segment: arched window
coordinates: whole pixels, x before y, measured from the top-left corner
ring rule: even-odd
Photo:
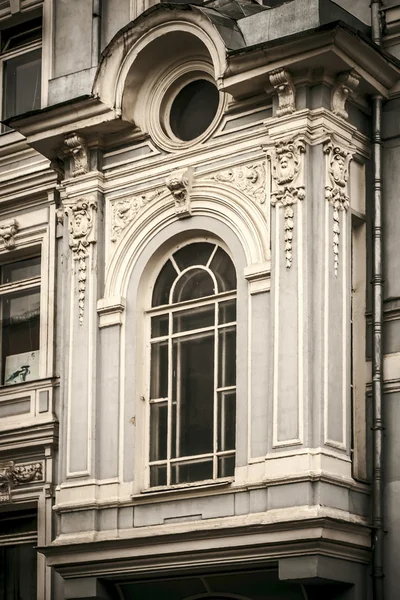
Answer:
[[[216,479],[233,475],[235,463],[236,378],[236,274],[234,266],[226,251],[218,244],[206,242],[195,242],[184,246],[175,251],[164,264],[155,283],[152,296],[152,308],[148,311],[151,318],[150,400],[150,487]]]

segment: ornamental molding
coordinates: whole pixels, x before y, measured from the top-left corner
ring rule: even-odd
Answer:
[[[88,173],[90,169],[89,152],[85,138],[75,132],[67,135],[64,139],[64,153],[71,156],[73,161],[72,176],[74,177]]]
[[[331,99],[331,109],[334,114],[348,120],[348,113],[346,109],[346,104],[349,96],[355,91],[359,84],[360,80],[360,76],[356,71],[353,70],[339,74],[332,90]]]
[[[297,202],[305,200],[305,179],[304,172],[306,145],[304,137],[295,138],[277,141],[274,148],[268,149],[267,155],[271,163],[272,184],[271,195],[271,205],[275,207],[280,207],[284,209],[284,240],[286,268],[290,269],[293,259],[294,217],[294,211],[293,207]]]
[[[191,217],[191,193],[193,182],[193,170],[190,166],[189,168],[174,171],[167,177],[165,183],[167,188],[173,197],[174,201],[176,215],[180,218]]]
[[[78,265],[78,295],[79,317],[79,323],[83,324],[87,274],[87,259],[89,255],[88,249],[90,245],[96,242],[95,233],[95,216],[97,209],[97,201],[91,197],[78,199],[72,204],[65,204],[65,213],[68,218],[69,244],[72,251],[73,260],[77,261]]]
[[[36,481],[43,480],[43,464],[39,462],[20,465],[15,465],[13,461],[8,461],[4,462],[0,462],[0,502],[10,502],[12,489],[19,485],[24,485]]]
[[[265,165],[264,161],[260,161],[251,164],[239,165],[220,171],[211,177],[211,179],[220,182],[230,184],[245,194],[252,201],[261,206],[265,205],[266,199],[266,182]]]
[[[334,272],[336,277],[338,276],[339,258],[340,222],[340,212],[346,212],[349,207],[348,182],[349,176],[349,165],[354,153],[341,147],[330,138],[323,144],[323,151],[325,155],[325,198],[333,208],[333,243],[334,265]]]
[[[13,249],[15,246],[15,236],[19,229],[19,225],[16,219],[9,220],[11,221],[4,222],[0,224],[0,237],[2,240],[6,249],[9,250]]]
[[[162,189],[142,193],[130,198],[119,200],[112,204],[112,208],[111,212],[112,216],[111,231],[111,241],[115,243],[119,239],[123,232],[136,218],[143,208],[152,202],[162,194]]]
[[[276,116],[280,117],[295,112],[296,108],[295,103],[295,88],[290,72],[282,68],[274,70],[270,73],[269,78],[271,83],[278,95],[279,105],[276,112]]]

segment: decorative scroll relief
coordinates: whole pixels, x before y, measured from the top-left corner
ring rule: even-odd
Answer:
[[[170,192],[174,199],[176,215],[180,218],[191,217],[191,191],[193,180],[193,171],[191,167],[187,169],[179,170],[175,171],[168,176],[166,180],[166,186]]]
[[[90,169],[89,158],[89,151],[85,139],[77,133],[75,132],[66,136],[64,140],[65,145],[64,149],[64,153],[72,156],[73,162],[72,176],[74,177],[88,173]]]
[[[162,189],[157,190],[140,194],[131,198],[116,201],[112,206],[111,241],[115,243],[129,224],[135,220],[137,216],[144,207],[160,196]]]
[[[290,73],[284,69],[278,69],[271,72],[269,77],[271,83],[278,95],[279,106],[278,106],[276,114],[279,117],[284,115],[293,113],[296,109],[295,104],[295,88]]]
[[[360,76],[356,71],[352,70],[352,71],[342,73],[338,76],[335,84],[332,90],[331,103],[331,109],[334,114],[346,119],[349,117],[346,108],[346,103],[350,94],[355,91],[359,84]]]
[[[15,466],[14,461],[0,462],[0,502],[7,502],[11,501],[11,491],[15,486],[27,484],[35,481],[43,479],[43,466],[40,462]]]
[[[15,218],[9,221],[0,224],[0,237],[4,243],[4,247],[9,250],[13,249],[15,246],[15,236],[19,229],[18,223]]]
[[[304,200],[305,196],[304,165],[304,156],[306,149],[304,138],[277,141],[274,149],[268,151],[268,157],[271,162],[272,177],[271,206],[281,206],[284,210],[284,235],[286,268],[290,269],[293,259],[294,217],[293,205],[300,201]]]
[[[72,251],[73,257],[78,263],[78,290],[79,324],[83,323],[87,273],[87,268],[86,264],[88,256],[88,249],[89,245],[96,242],[95,236],[94,221],[95,213],[97,209],[97,201],[93,198],[82,198],[71,204],[65,206],[65,213],[69,219],[68,227],[69,235],[69,245]]]
[[[247,165],[239,165],[219,172],[211,177],[214,180],[231,184],[242,192],[253,201],[261,206],[265,204],[266,198],[266,185],[265,166],[263,161]]]
[[[334,265],[334,272],[336,277],[338,276],[339,258],[340,220],[340,212],[347,211],[349,204],[348,187],[349,169],[349,165],[352,158],[352,152],[345,150],[334,144],[332,140],[329,140],[324,143],[323,150],[326,157],[325,190],[325,199],[333,206],[333,243]]]

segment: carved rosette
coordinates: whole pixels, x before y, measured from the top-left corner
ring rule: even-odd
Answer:
[[[325,168],[325,199],[333,206],[333,243],[334,265],[334,272],[336,277],[338,276],[339,258],[340,222],[340,213],[346,211],[349,206],[348,184],[349,172],[349,165],[352,158],[352,153],[339,147],[330,139],[324,143],[323,150],[326,157]]]
[[[78,264],[78,294],[79,316],[79,324],[83,323],[87,273],[87,259],[89,255],[88,251],[89,245],[95,243],[95,237],[94,220],[97,207],[97,201],[93,198],[80,198],[72,204],[65,205],[65,213],[68,217],[69,245],[72,251],[73,258]]]
[[[4,243],[4,247],[9,250],[13,249],[15,246],[15,236],[19,229],[19,225],[16,219],[9,220],[11,221],[4,222],[0,224],[0,237]]]
[[[346,72],[339,74],[332,90],[331,101],[331,109],[334,114],[346,119],[349,117],[346,109],[346,103],[349,96],[355,91],[359,84],[360,76],[356,71],[352,70],[353,71]]]
[[[191,167],[186,169],[178,170],[171,173],[166,179],[166,186],[174,199],[175,209],[176,215],[180,218],[191,217],[191,191],[193,180],[193,171]]]
[[[116,201],[112,206],[111,241],[115,243],[129,224],[133,222],[142,209],[160,196],[162,190],[158,189],[143,193],[133,197]]]
[[[300,137],[295,139],[289,139],[278,141],[275,145],[274,149],[268,151],[268,157],[271,162],[272,183],[271,198],[271,205],[283,208],[284,212],[284,237],[285,259],[287,270],[291,267],[293,260],[294,218],[295,215],[293,207],[298,201],[302,201],[305,197],[304,158],[306,147],[304,139]]]
[[[64,153],[71,156],[73,160],[72,176],[74,177],[88,173],[90,169],[89,152],[85,139],[75,132],[66,136],[64,140]]]
[[[18,485],[22,485],[43,479],[43,466],[40,462],[15,466],[14,461],[0,462],[0,502],[7,502],[11,501],[11,493],[13,488]]]
[[[265,166],[263,161],[246,165],[239,165],[219,172],[211,177],[214,180],[221,182],[230,184],[242,192],[253,201],[261,206],[265,204],[266,199],[265,172]]]
[[[282,67],[281,69],[277,69],[271,72],[269,78],[271,83],[278,95],[278,99],[279,105],[275,114],[279,117],[292,113],[296,110],[295,103],[295,88],[290,73]]]

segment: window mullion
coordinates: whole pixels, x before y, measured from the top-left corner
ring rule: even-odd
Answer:
[[[168,350],[168,415],[167,417],[168,421],[167,425],[168,429],[167,436],[167,485],[171,485],[171,465],[170,461],[171,457],[172,429],[172,400],[173,378],[172,350],[172,340],[171,336],[172,330],[172,314],[173,313],[169,312],[169,327]]]
[[[215,302],[214,308],[215,310],[214,342],[214,395],[213,418],[213,477],[215,480],[218,476],[218,460],[217,456],[218,444],[218,394],[217,390],[218,386],[219,359],[218,336],[218,302]]]

